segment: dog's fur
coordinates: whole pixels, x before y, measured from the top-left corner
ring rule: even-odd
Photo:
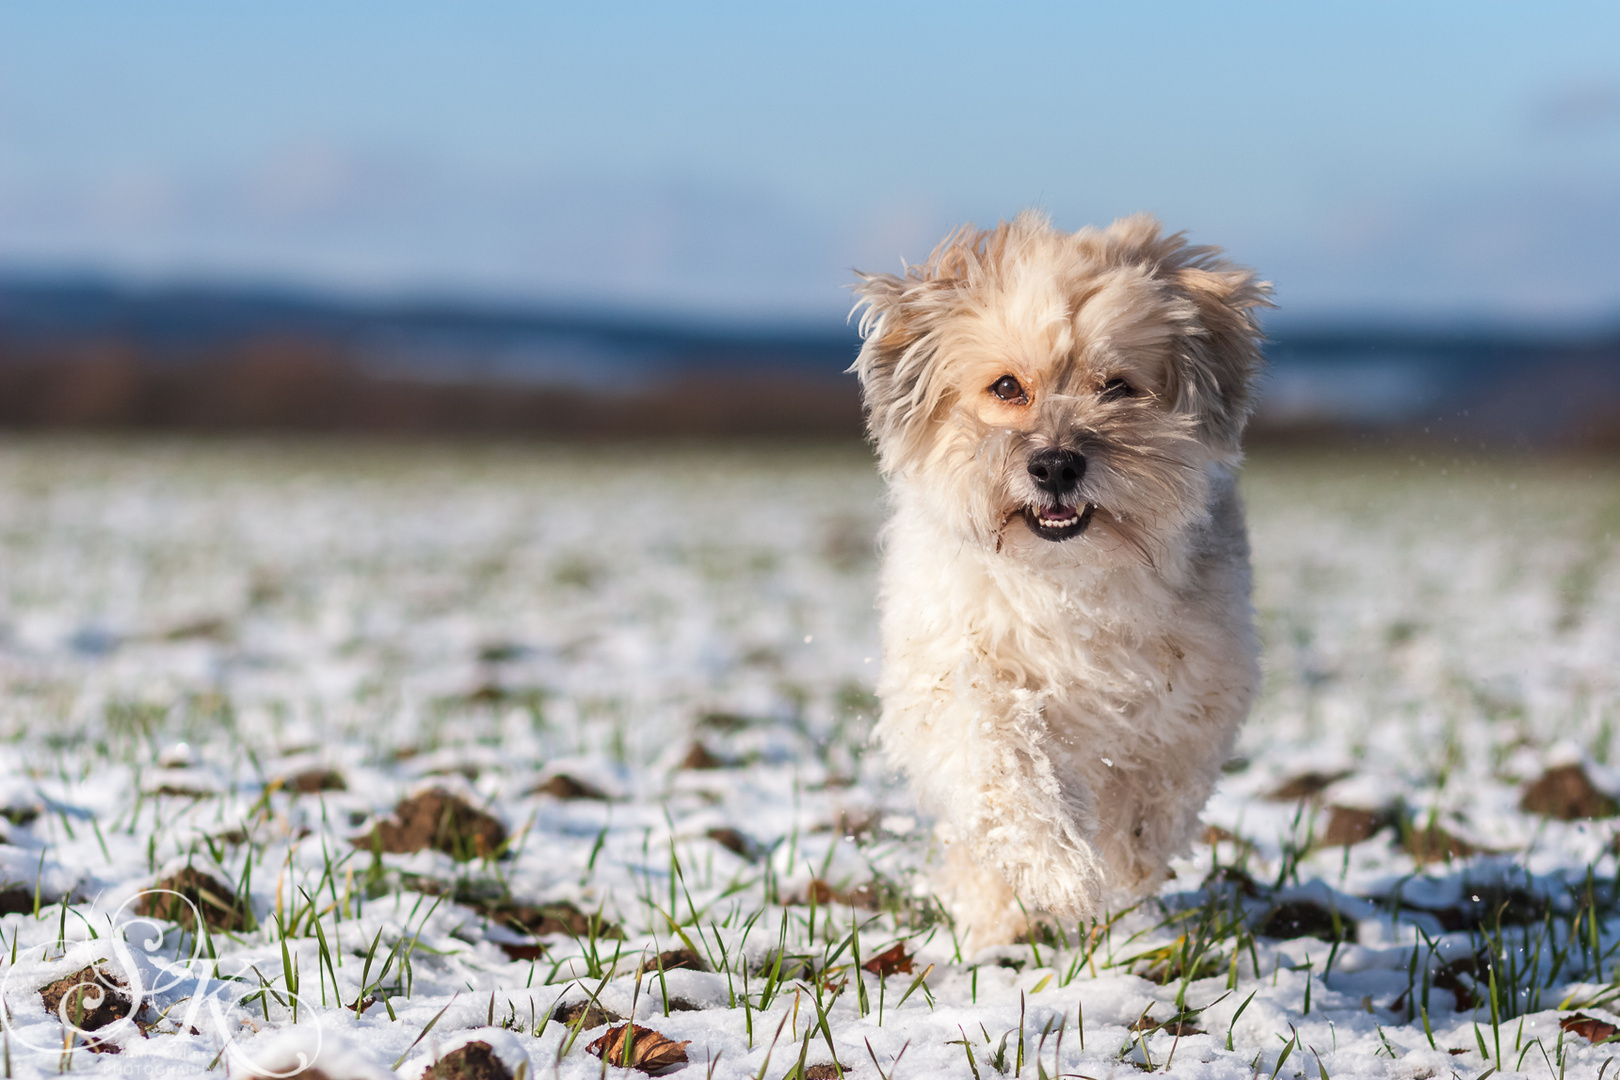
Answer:
[[[1184,850],[1260,681],[1251,615],[1248,545],[1234,476],[1261,360],[1257,309],[1268,305],[1269,286],[1207,247],[1193,247],[1143,215],[1071,234],[1054,229],[1042,214],[1027,212],[989,231],[957,230],[905,275],[863,274],[856,289],[863,345],[855,364],[894,512],[884,534],[880,743],[935,818],[948,854],[940,892],[974,948],[1011,941],[1035,911],[1074,921],[1146,892],[1162,880],[1168,859]],[[1030,470],[1041,451],[1082,454],[1078,484],[1044,489]]]

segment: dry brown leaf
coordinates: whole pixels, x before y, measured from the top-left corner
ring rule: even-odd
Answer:
[[[1223,841],[1241,844],[1248,844],[1245,840],[1237,834],[1218,825],[1208,824],[1202,834],[1202,843],[1213,845]]]
[[[833,887],[829,882],[819,878],[812,878],[808,884],[803,902],[807,903],[812,901],[818,906],[838,905],[843,906],[853,906],[875,911],[880,905],[880,899],[875,889],[869,884],[864,884],[846,892],[841,892]],[[794,899],[790,898],[786,903],[795,903]]]
[[[1581,1036],[1594,1044],[1605,1042],[1620,1032],[1620,1027],[1606,1021],[1577,1012],[1559,1019],[1561,1030]]]
[[[862,965],[862,969],[883,977],[897,973],[910,974],[914,971],[913,954],[906,953],[903,942],[898,942],[890,948],[873,956]]]
[[[613,1065],[626,1066],[651,1074],[687,1061],[686,1049],[690,1041],[676,1042],[651,1029],[631,1024],[624,1024],[613,1028],[587,1046],[587,1052]],[[627,1038],[629,1043],[628,1056],[626,1049]]]

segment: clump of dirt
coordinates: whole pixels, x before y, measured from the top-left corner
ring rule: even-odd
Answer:
[[[587,1001],[559,1006],[552,1016],[553,1021],[581,1031],[589,1030],[608,1024],[622,1022],[624,1018],[592,1001]]]
[[[219,616],[203,616],[176,625],[155,635],[158,640],[173,642],[192,640],[206,640],[224,643],[229,641],[233,635],[233,629],[229,620]]]
[[[141,896],[136,908],[137,914],[173,922],[188,930],[195,931],[198,912],[209,931],[245,931],[253,929],[254,919],[244,897],[239,897],[232,886],[192,867],[186,867],[170,877],[154,882]]]
[[[440,1057],[424,1074],[424,1079],[443,1080],[512,1080],[512,1072],[494,1053],[489,1043],[474,1040]]]
[[[1163,1032],[1174,1037],[1179,1037],[1205,1034],[1189,1019],[1183,1018],[1179,1015],[1163,1022],[1158,1021],[1145,1014],[1135,1022],[1128,1026],[1128,1030],[1143,1032]]]
[[[758,843],[737,829],[729,827],[721,827],[708,830],[705,835],[723,847],[743,858],[753,861],[759,857],[760,849]]]
[[[656,958],[645,961],[638,969],[638,974],[683,969],[704,972],[711,970],[708,964],[696,951],[688,948],[680,948],[659,953]]]
[[[538,937],[558,934],[578,938],[590,938],[594,925],[595,937],[621,939],[624,935],[621,928],[594,915],[583,912],[573,904],[564,901],[542,904],[534,904],[503,897],[492,899],[459,899],[492,921],[512,929]]]
[[[485,682],[466,694],[440,699],[443,705],[451,707],[500,707],[513,705],[539,709],[544,697],[544,691],[532,688],[509,687],[493,682]]]
[[[127,983],[90,965],[49,984],[40,990],[41,999],[47,1011],[54,1016],[63,1017],[82,1031],[94,1031],[129,1017],[133,1002],[125,990]]]
[[[1579,764],[1550,768],[1525,788],[1519,804],[1522,811],[1564,821],[1613,817],[1620,813],[1620,803],[1596,787]]]
[[[291,775],[277,778],[282,790],[302,794],[309,794],[330,791],[347,791],[346,780],[338,770],[323,768],[312,768]]]
[[[1372,810],[1362,808],[1333,805],[1328,808],[1328,819],[1322,833],[1315,839],[1319,846],[1348,846],[1365,841],[1385,829],[1398,824],[1399,814],[1392,808]]]
[[[35,895],[33,890],[18,886],[7,886],[0,889],[0,916],[15,914],[32,914],[35,906],[34,901]],[[42,896],[41,907],[47,906]]]
[[[1490,885],[1466,886],[1458,903],[1444,908],[1425,909],[1438,918],[1443,928],[1448,932],[1480,928],[1492,932],[1503,926],[1533,925],[1541,922],[1549,906],[1545,898],[1520,887],[1494,884]]]
[[[342,1080],[342,1078],[334,1078],[324,1071],[314,1066],[309,1067],[289,1074],[282,1074],[278,1073],[271,1076],[252,1074],[249,1080]]]
[[[1461,1012],[1471,1010],[1481,1002],[1477,990],[1480,986],[1488,983],[1488,961],[1476,956],[1467,956],[1443,966],[1432,975],[1432,986],[1452,992],[1456,1011]]]
[[[1134,958],[1131,973],[1161,986],[1176,982],[1194,981],[1221,974],[1221,958],[1211,950],[1190,957],[1180,942],[1151,949]],[[1018,970],[1022,970],[1021,961]]]
[[[534,651],[524,644],[513,642],[491,642],[480,647],[477,653],[478,660],[483,663],[504,663],[525,658]]]
[[[378,821],[372,832],[353,841],[358,848],[377,847],[388,853],[412,853],[432,848],[461,861],[500,854],[507,838],[506,828],[497,818],[475,808],[459,797],[441,789],[435,788],[397,803],[393,819]]]
[[[624,1024],[609,1031],[586,1047],[587,1052],[611,1064],[630,1067],[649,1074],[657,1073],[688,1060],[685,1048],[690,1045],[689,1041],[676,1042],[651,1029],[632,1024]]]
[[[701,741],[694,741],[679,765],[680,770],[716,770],[728,767],[728,762],[713,753]]]
[[[26,826],[41,816],[42,808],[39,804],[15,803],[0,808],[0,816],[16,826]]]
[[[1264,916],[1256,931],[1262,937],[1288,940],[1311,936],[1326,941],[1342,940],[1354,943],[1357,937],[1357,927],[1354,921],[1338,917],[1327,907],[1308,900],[1293,900],[1277,904]]]
[[[514,961],[534,961],[543,957],[545,953],[545,946],[539,943],[529,942],[496,942],[497,946],[503,951],[508,958]]]
[[[831,1062],[825,1062],[807,1066],[803,1074],[806,1080],[837,1080],[841,1077],[847,1077],[850,1069]]]
[[[1316,771],[1308,771],[1286,780],[1264,796],[1267,800],[1277,802],[1292,802],[1316,796],[1333,784],[1351,775],[1349,771],[1339,771],[1328,773]]]
[[[566,774],[559,773],[538,784],[529,790],[528,795],[543,795],[562,800],[586,800],[609,801],[606,793],[595,787]]]
[[[465,763],[445,765],[426,770],[425,775],[430,776],[461,776],[470,783],[476,782],[481,774],[480,768],[475,764]]]
[[[1014,935],[1014,944],[1033,944],[1040,947],[1057,947],[1061,941],[1058,929],[1049,916],[1037,915],[1031,918],[1026,918],[1025,926]]]
[[[211,798],[219,793],[210,791],[196,787],[182,784],[164,783],[148,791],[147,795],[167,797],[198,799]]]
[[[1432,822],[1423,826],[1413,826],[1404,830],[1403,847],[1420,864],[1451,860],[1489,852],[1485,849],[1450,833]]]
[[[1249,897],[1256,897],[1262,892],[1261,886],[1243,869],[1233,866],[1218,866],[1201,882],[1201,888],[1213,891],[1235,891]]]
[[[698,724],[723,733],[735,733],[761,722],[752,718],[735,713],[725,712],[708,712],[699,718]]]

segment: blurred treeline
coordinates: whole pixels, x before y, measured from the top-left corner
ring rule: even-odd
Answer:
[[[849,327],[720,329],[611,314],[557,314],[439,305],[361,305],[248,292],[165,290],[136,293],[101,285],[0,283],[0,426],[108,430],[280,431],[523,436],[562,439],[704,437],[856,438],[862,429],[857,387],[846,370],[859,344]],[[1257,443],[1323,443],[1361,439],[1461,442],[1468,445],[1620,450],[1620,334],[1540,335],[1361,327],[1277,333],[1269,348],[1271,367],[1250,439]]]

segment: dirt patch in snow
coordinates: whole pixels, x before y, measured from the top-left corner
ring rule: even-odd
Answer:
[[[440,851],[460,861],[492,856],[501,852],[507,838],[506,828],[498,819],[474,807],[454,794],[435,788],[403,800],[396,805],[393,818],[378,821],[371,832],[353,841],[360,848],[380,847],[381,851],[394,854],[411,853],[429,849]]]

